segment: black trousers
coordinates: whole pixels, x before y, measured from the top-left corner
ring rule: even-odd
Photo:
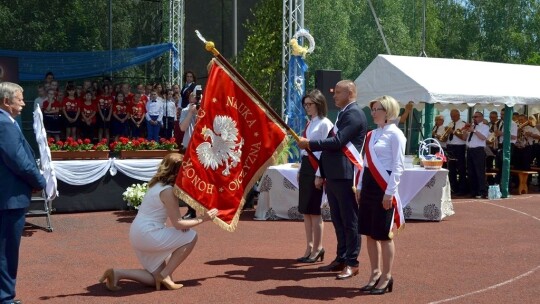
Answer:
[[[332,179],[327,179],[326,191],[331,213],[331,217],[335,230],[337,241],[337,254],[336,261],[355,267],[359,265],[358,258],[360,250],[361,241],[358,234],[358,207],[352,187],[353,183],[351,179],[344,179],[340,180]]]
[[[466,156],[465,158],[466,146],[464,145],[454,145],[448,144],[446,149],[448,154],[449,161],[448,162],[449,178],[452,190],[456,192],[463,193],[467,193],[466,163]]]
[[[470,186],[471,194],[475,196],[487,196],[486,178],[485,177],[486,168],[485,164],[486,158],[485,147],[478,147],[474,148],[467,148],[467,163],[468,179]]]

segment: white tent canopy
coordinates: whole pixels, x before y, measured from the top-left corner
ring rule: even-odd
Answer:
[[[361,106],[369,106],[370,101],[382,95],[389,95],[395,98],[403,104],[408,101],[445,104],[468,104],[469,106],[495,104],[512,106],[523,104],[540,104],[540,66],[509,64],[453,59],[432,58],[386,55],[378,55],[355,81],[358,93],[357,100]]]

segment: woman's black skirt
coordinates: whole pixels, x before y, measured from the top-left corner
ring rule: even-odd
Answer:
[[[359,204],[358,219],[358,233],[369,236],[376,240],[390,240],[389,236],[388,236],[393,218],[394,208],[387,210],[383,209],[382,202],[384,195],[384,190],[379,187],[370,170],[366,167],[363,174],[361,195]]]
[[[47,113],[43,114],[43,120],[46,132],[47,132],[51,134],[60,134],[63,122],[62,118],[63,117],[58,114],[45,114]]]
[[[76,120],[73,122],[68,121],[67,118],[68,116],[70,119],[74,119],[76,117],[77,113],[76,111],[66,111],[66,115],[67,115],[65,118],[65,126],[68,128],[79,127],[79,120]],[[80,120],[80,115],[79,118]]]
[[[311,165],[307,156],[303,156],[301,162],[299,182],[299,204],[298,211],[302,214],[321,215],[321,201],[323,192],[322,189],[318,189],[314,187],[315,175],[316,172]]]
[[[106,120],[102,119],[100,114],[98,113],[96,113],[97,120],[97,124],[98,128],[105,129],[109,129],[110,127],[110,120],[108,121],[104,121]],[[102,109],[102,112],[104,117],[108,117],[109,113],[110,113],[110,109]],[[111,117],[112,119],[112,116]]]

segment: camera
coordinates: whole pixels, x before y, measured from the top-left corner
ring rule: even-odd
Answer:
[[[199,85],[198,84],[195,88],[196,106],[197,111],[200,108],[202,95],[202,87]]]

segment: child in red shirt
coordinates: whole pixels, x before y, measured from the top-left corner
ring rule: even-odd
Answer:
[[[67,95],[63,100],[63,114],[66,120],[66,137],[71,137],[76,140],[77,138],[77,129],[79,124],[80,108],[80,101],[75,95],[75,88],[72,84],[66,88]]]
[[[130,119],[131,137],[136,138],[141,137],[144,130],[145,125],[145,121],[146,107],[142,99],[141,93],[135,93],[133,101],[129,108]]]
[[[113,112],[112,129],[114,137],[116,142],[120,136],[124,137],[128,137],[128,122],[129,116],[128,109],[128,105],[125,101],[124,94],[120,92],[116,94],[115,102],[113,105]]]
[[[84,98],[84,102],[82,102],[80,106],[81,110],[81,136],[85,139],[89,139],[93,141],[96,122],[96,115],[97,109],[96,105],[92,100],[92,91],[87,90]]]
[[[99,128],[98,133],[98,138],[100,142],[104,135],[108,142],[110,138],[110,131],[112,114],[113,98],[111,94],[111,86],[106,84],[102,86],[103,91],[97,99],[98,116],[96,115],[97,119],[97,123]]]
[[[42,107],[43,116],[44,120],[44,124],[46,131],[49,136],[54,137],[55,141],[60,141],[60,134],[63,126],[61,113],[62,109],[62,102],[56,100],[54,90],[50,89],[48,91],[47,99],[43,102]]]

